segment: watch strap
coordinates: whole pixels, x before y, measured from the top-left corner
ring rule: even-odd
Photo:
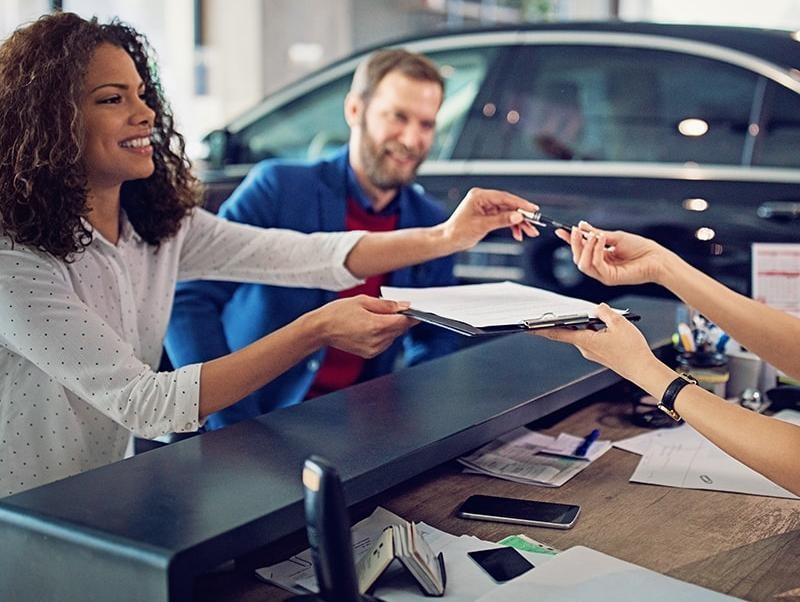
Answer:
[[[678,394],[685,386],[698,383],[695,379],[688,375],[681,374],[669,384],[663,394],[660,402],[657,407],[671,417],[674,421],[680,421],[681,417],[674,408],[675,401]]]

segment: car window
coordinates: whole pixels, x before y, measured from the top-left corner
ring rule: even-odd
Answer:
[[[437,117],[437,136],[429,154],[430,159],[445,159],[450,158],[464,126],[469,111],[493,61],[498,49],[494,47],[478,47],[426,53],[427,56],[436,62],[445,80],[445,99]]]
[[[473,118],[469,126],[477,131],[470,152],[473,158],[531,160],[577,160],[684,162],[741,164],[758,76],[743,69],[714,60],[672,52],[647,49],[586,46],[530,46],[518,49],[495,94]]]
[[[349,129],[344,118],[343,105],[353,74],[348,74],[325,84],[275,109],[249,125],[237,134],[237,162],[248,163],[274,157],[302,159],[315,159],[346,143],[349,137]],[[435,52],[427,55],[440,66],[445,82],[445,99],[437,117],[437,137],[430,154],[431,158],[445,158],[449,156],[462,127],[468,111],[486,74],[487,67],[496,49],[491,48],[470,48]]]
[[[753,165],[792,167],[800,167],[800,95],[780,85],[773,83],[769,94],[763,123],[760,132],[753,159]]]
[[[350,85],[352,73],[325,84],[298,98],[268,113],[248,126],[237,135],[238,149],[238,162],[249,163],[269,158],[291,158],[296,159],[315,158],[322,155],[346,142],[349,137],[349,129],[344,118],[343,102]]]

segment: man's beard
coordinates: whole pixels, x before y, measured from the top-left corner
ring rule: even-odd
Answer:
[[[417,170],[428,154],[417,154],[398,141],[394,141],[379,145],[370,134],[367,128],[365,120],[362,120],[361,127],[362,135],[358,151],[366,175],[373,186],[382,190],[391,190],[411,183],[416,176]],[[396,155],[404,155],[416,161],[412,169],[408,171],[402,171],[392,168],[393,159],[389,157],[390,152]]]

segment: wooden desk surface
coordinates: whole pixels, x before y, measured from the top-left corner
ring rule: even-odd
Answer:
[[[800,501],[636,484],[628,482],[640,457],[614,448],[562,487],[553,489],[524,485],[476,475],[464,475],[456,463],[452,461],[410,480],[356,509],[358,516],[366,516],[378,503],[408,520],[423,521],[453,534],[468,533],[494,542],[508,535],[522,533],[561,549],[580,544],[694,584],[750,600],[800,601]],[[560,530],[459,519],[454,514],[461,502],[471,494],[486,494],[580,504],[583,510],[574,529]],[[249,559],[236,571],[203,577],[197,581],[196,594],[197,600],[240,600],[244,602],[285,599],[289,595],[282,590],[260,583],[253,577],[252,567],[267,563]],[[563,431],[581,435],[600,424],[603,438],[618,439],[643,431],[626,421],[631,404],[603,398],[581,408],[543,430],[554,434]],[[306,546],[299,535],[269,549],[261,558],[280,559]]]

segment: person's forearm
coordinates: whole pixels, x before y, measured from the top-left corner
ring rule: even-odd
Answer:
[[[800,378],[800,353],[797,353],[796,343],[800,338],[800,320],[783,312],[735,292],[691,266],[672,252],[665,257],[658,283],[669,289],[686,303],[700,312],[752,352],[792,376]]]
[[[388,232],[368,233],[357,242],[348,255],[345,265],[355,277],[364,278],[372,275],[390,272],[403,267],[417,264],[454,253],[461,250],[448,234],[444,223],[429,228],[409,228]]]
[[[323,336],[313,313],[304,315],[286,326],[236,352],[214,360],[203,363],[201,371],[199,413],[201,419],[236,402],[269,382],[318,349],[323,345]]]
[[[800,470],[796,461],[800,456],[800,427],[761,415],[727,402],[698,386],[686,386],[677,395],[674,408],[685,421],[725,452],[793,493],[800,495]],[[661,399],[667,387],[678,374],[653,357],[640,364],[626,377],[657,399]]]
[[[723,400],[717,396],[696,386],[683,388],[676,399],[675,409],[685,421],[725,452],[793,493],[800,495],[800,469],[796,459],[800,457],[800,426],[764,416]]]

